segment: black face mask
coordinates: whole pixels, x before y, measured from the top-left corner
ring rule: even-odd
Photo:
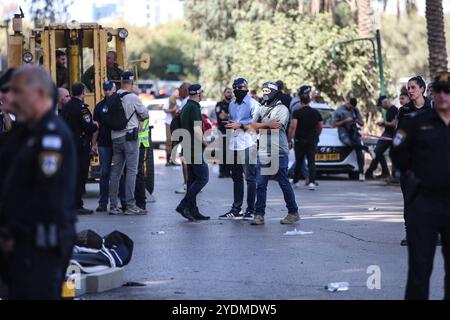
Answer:
[[[263,99],[268,105],[272,103],[279,95],[279,91],[271,90],[271,93],[269,94],[265,94],[263,95]]]
[[[247,95],[249,91],[247,90],[237,90],[237,89],[233,91],[236,98],[236,101],[240,104]]]

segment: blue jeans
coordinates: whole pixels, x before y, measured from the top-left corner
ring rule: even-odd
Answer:
[[[296,202],[294,193],[288,177],[288,170],[289,160],[287,155],[279,156],[279,168],[277,173],[275,177],[278,182],[280,187],[282,190],[287,209],[289,214],[298,214],[298,207]],[[258,159],[258,163],[256,168],[257,172],[257,197],[255,209],[255,215],[259,215],[264,216],[265,212],[267,196],[267,187],[270,176],[261,174],[261,168],[266,168],[270,167],[270,164],[262,164]]]
[[[188,177],[187,182],[187,188],[185,196],[180,202],[179,207],[185,209],[189,209],[192,214],[199,213],[196,199],[201,190],[205,187],[208,182],[209,178],[209,172],[208,165],[204,162],[201,164],[187,164]]]
[[[99,147],[98,150],[99,154],[100,166],[100,191],[99,206],[107,206],[109,197],[109,185],[111,169],[113,152],[112,147]],[[120,181],[119,192],[119,196],[122,204],[126,203],[125,199],[124,178],[122,177]]]
[[[232,207],[232,211],[238,213],[241,211],[243,203],[244,195],[244,175],[246,180],[247,188],[247,207],[246,212],[253,214],[254,213],[256,193],[256,164],[250,164],[250,159],[249,150],[247,149],[240,154],[236,151],[234,151],[234,161],[231,166],[233,185],[233,189],[234,201]],[[245,156],[245,157],[241,163],[244,162],[243,164],[239,164],[238,159]]]

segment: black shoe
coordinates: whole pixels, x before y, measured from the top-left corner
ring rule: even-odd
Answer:
[[[199,220],[203,221],[210,220],[210,217],[209,216],[205,216],[198,212],[197,213],[193,215],[193,216],[195,220]]]
[[[374,178],[373,174],[369,173],[366,173],[365,175],[365,179],[368,180],[373,180]]]
[[[402,240],[400,245],[403,246],[408,246],[407,239],[406,238]]]
[[[119,209],[123,210],[121,211],[124,212],[127,210],[127,205],[122,205],[123,206]]]
[[[95,212],[92,210],[86,209],[82,207],[82,208],[77,209],[77,214],[80,215],[91,215]]]
[[[96,212],[107,212],[108,210],[107,211],[107,206],[100,205],[96,210]]]
[[[195,219],[189,209],[180,207],[178,207],[177,206],[176,211],[180,214],[185,218],[190,221],[195,221]]]

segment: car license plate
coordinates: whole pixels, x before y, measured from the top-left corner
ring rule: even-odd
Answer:
[[[340,154],[338,153],[331,153],[327,154],[316,154],[315,159],[317,161],[339,161],[340,159]]]

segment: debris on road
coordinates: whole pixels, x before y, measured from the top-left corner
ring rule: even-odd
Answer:
[[[368,211],[373,211],[371,212],[375,211],[379,211],[379,209],[375,207],[373,208],[369,208]]]
[[[350,290],[349,289],[349,283],[347,282],[337,282],[333,283],[330,283],[325,286],[325,289],[331,292],[346,291]]]
[[[155,235],[163,235],[166,233],[163,231],[159,231],[157,232],[153,232],[150,234]]]
[[[287,231],[284,235],[292,236],[297,235],[306,235],[313,234],[313,232],[311,232],[301,231],[296,229],[293,231]]]

